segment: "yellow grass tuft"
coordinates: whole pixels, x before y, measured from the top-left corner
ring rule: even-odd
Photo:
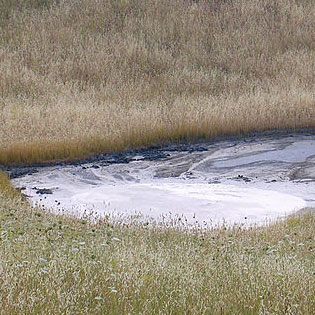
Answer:
[[[14,198],[19,196],[20,195],[18,191],[11,185],[9,177],[4,173],[1,170],[0,172],[0,191],[2,195],[3,193],[6,198]]]

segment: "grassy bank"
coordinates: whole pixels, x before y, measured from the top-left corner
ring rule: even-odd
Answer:
[[[0,191],[1,238],[0,243],[0,282],[1,294],[0,305],[2,314],[57,314],[61,313],[82,314],[253,314],[311,314],[315,308],[314,299],[314,239],[315,215],[310,213],[292,217],[285,221],[271,226],[244,230],[237,228],[227,229],[221,228],[210,231],[192,230],[179,230],[173,227],[149,226],[144,223],[112,224],[104,221],[94,225],[87,220],[79,220],[45,213],[40,209],[32,208],[19,197],[9,198]]]
[[[123,150],[127,148],[183,139],[211,138],[223,134],[235,134],[261,130],[315,127],[315,32],[315,8],[312,0],[233,0],[229,1],[207,0],[194,1],[184,0],[98,0],[61,1],[47,0],[2,0],[0,4],[0,164],[19,164],[78,158],[96,153]],[[174,314],[311,314],[315,308],[314,301],[314,213],[305,213],[267,227],[253,228],[249,230],[220,228],[209,231],[180,229],[173,226],[147,225],[143,223],[114,224],[104,221],[93,224],[87,219],[78,219],[50,214],[38,208],[33,208],[10,185],[10,180],[0,172],[0,314],[55,314],[62,313],[85,314],[165,313]]]
[[[206,0],[195,1],[183,0],[162,1],[152,0],[53,1],[49,0],[10,1],[5,0],[0,3],[0,164],[14,164],[80,157],[95,153],[117,150],[171,140],[196,138],[269,129],[315,127],[314,71],[315,67],[315,8],[311,0],[283,0],[279,1],[241,0],[226,1]]]

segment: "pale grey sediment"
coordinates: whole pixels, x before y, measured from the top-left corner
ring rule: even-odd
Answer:
[[[176,145],[148,150],[139,150],[116,155],[108,155],[89,163],[73,165],[57,165],[46,167],[34,167],[25,175],[21,174],[11,181],[18,187],[25,187],[24,193],[35,203],[39,203],[56,210],[60,209],[79,212],[86,208],[91,209],[100,215],[113,212],[129,213],[139,213],[157,218],[170,212],[177,217],[183,215],[188,222],[196,221],[218,223],[225,219],[231,223],[258,223],[286,215],[305,207],[315,206],[315,134],[297,134],[284,136],[249,138],[240,140],[234,139],[211,143]],[[38,193],[39,189],[48,189],[52,194]]]

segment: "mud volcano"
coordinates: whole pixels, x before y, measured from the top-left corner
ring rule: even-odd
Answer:
[[[253,138],[188,145],[172,145],[164,148],[134,151],[117,155],[103,155],[77,165],[59,165],[34,168],[30,171],[26,169],[15,171],[14,185],[21,188],[34,204],[39,204],[58,212],[68,212],[80,215],[89,211],[100,216],[116,214],[120,216],[141,214],[141,219],[153,218],[160,220],[179,219],[188,224],[197,222],[202,225],[212,225],[226,223],[261,224],[297,211],[307,206],[315,206],[315,135],[292,135],[280,137]]]

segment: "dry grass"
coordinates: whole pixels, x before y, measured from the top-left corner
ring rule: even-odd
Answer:
[[[314,213],[307,213],[270,226],[243,230],[236,227],[228,229],[222,228],[209,231],[178,229],[143,223],[111,224],[105,221],[93,225],[87,220],[80,220],[62,216],[56,216],[31,207],[18,197],[9,199],[0,190],[0,258],[0,300],[1,314],[311,314],[315,309],[314,298],[315,283],[314,278],[314,238],[315,218]]]
[[[315,77],[315,8],[312,0],[297,1],[291,0],[234,0],[228,1],[206,0],[195,1],[183,0],[162,1],[158,0],[111,0],[53,1],[46,0],[12,1],[1,1],[0,46],[0,164],[30,163],[50,160],[75,158],[104,151],[111,151],[171,140],[196,138],[278,128],[315,127],[315,99],[314,95]]]
[[[210,0],[190,1],[132,0],[57,0],[2,0],[0,4],[0,164],[30,163],[61,159],[72,159],[105,151],[114,151],[161,142],[271,129],[315,127],[314,71],[315,67],[315,8],[312,0],[232,0],[228,1]],[[124,313],[159,314],[311,314],[314,309],[314,236],[315,220],[314,213],[307,213],[270,226],[246,230],[221,228],[209,231],[190,230],[133,222],[129,224],[110,224],[106,221],[93,224],[88,221],[53,215],[32,207],[10,186],[9,179],[0,172],[0,314],[71,314],[120,314]]]
[[[20,193],[14,188],[12,186],[10,182],[10,180],[5,173],[3,173],[0,169],[0,191],[3,197],[4,196],[6,198],[14,198],[20,196]]]

